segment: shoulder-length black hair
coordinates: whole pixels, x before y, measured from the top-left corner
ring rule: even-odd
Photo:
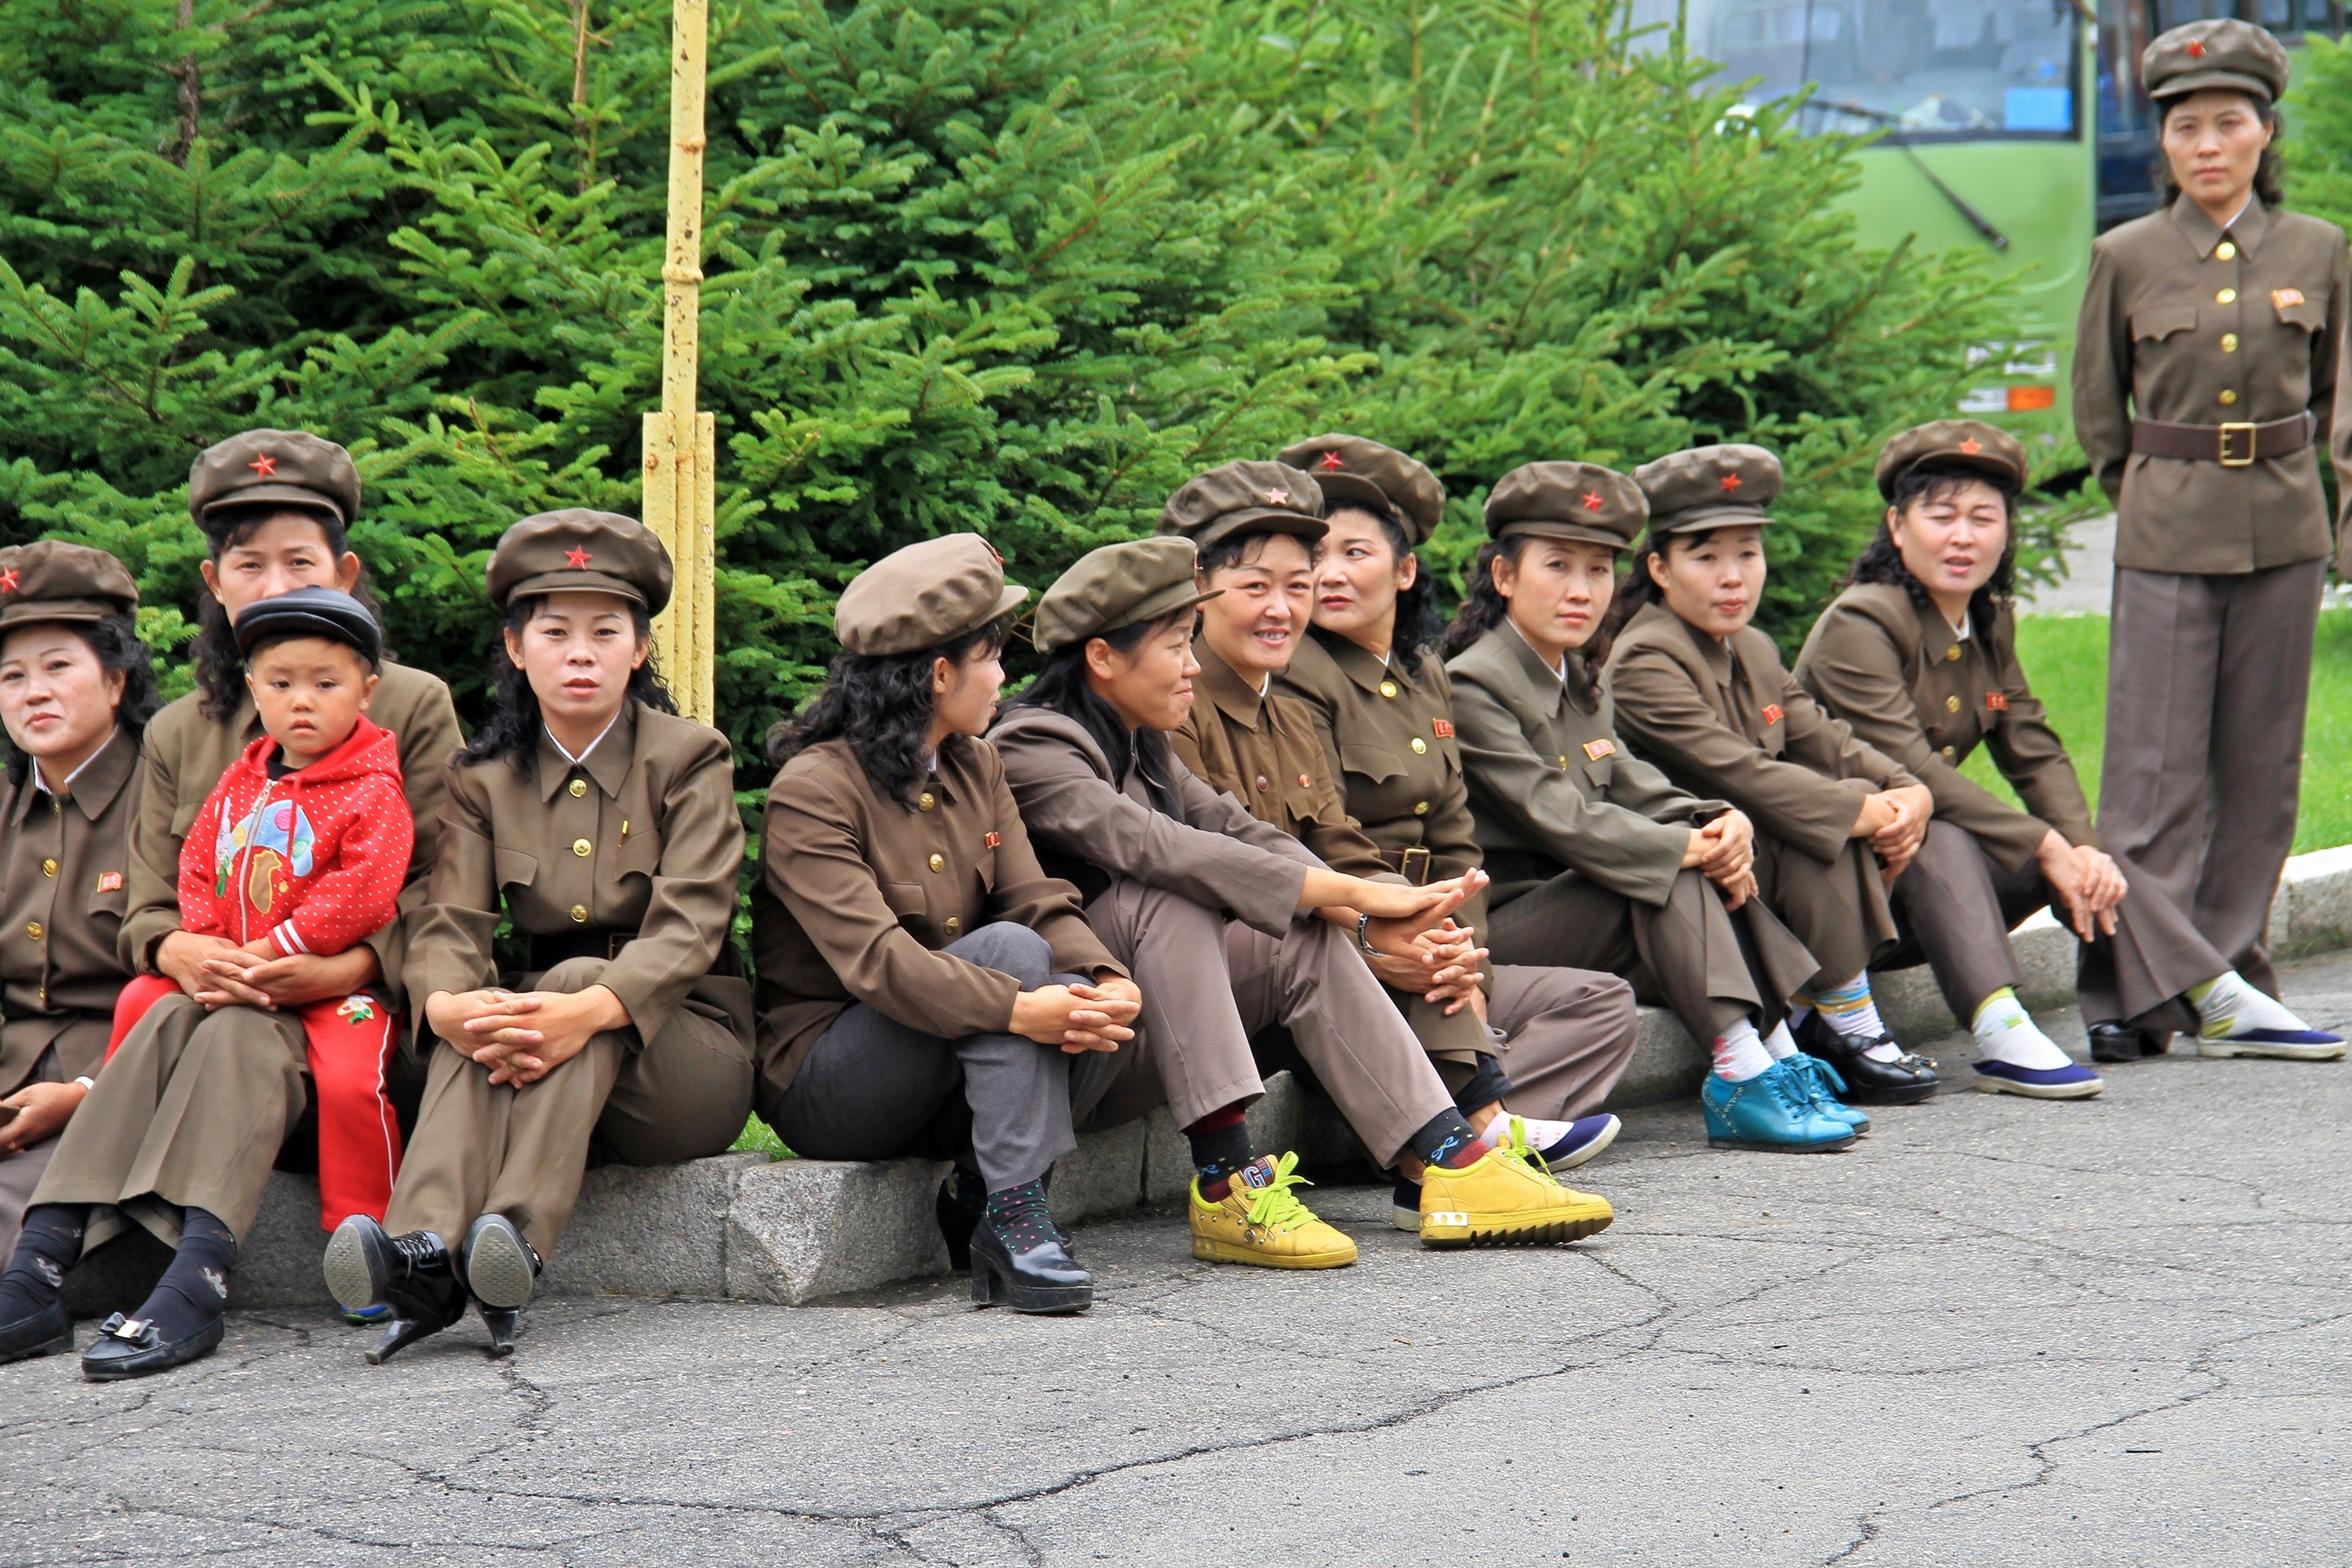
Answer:
[[[1928,504],[1949,496],[1969,481],[1987,483],[2000,495],[2010,528],[2004,550],[1990,579],[1971,595],[1968,612],[1973,635],[1989,638],[2000,610],[2014,599],[2016,542],[2014,521],[2021,492],[2015,485],[1974,468],[1929,460],[1915,466],[1897,481],[1888,510],[1899,513],[1916,504]],[[1929,592],[1907,568],[1883,517],[1875,536],[1856,557],[1838,589],[1861,583],[1901,585],[1915,606],[1930,604]]]
[[[779,722],[767,735],[768,762],[780,768],[803,749],[832,740],[845,739],[879,793],[910,805],[926,773],[925,742],[932,712],[932,666],[939,658],[961,666],[978,652],[983,657],[1002,652],[1009,634],[1010,617],[1001,616],[947,642],[913,652],[883,656],[838,655],[830,667],[824,686],[795,714]]]
[[[1088,638],[1049,654],[1038,674],[1010,706],[1042,708],[1079,722],[1113,765],[1113,785],[1122,786],[1130,773],[1139,773],[1150,799],[1163,814],[1174,816],[1171,754],[1164,731],[1154,730],[1129,731],[1121,716],[1088,682],[1085,653]],[[1189,623],[1196,610],[1190,606],[1157,619],[1099,634],[1100,640],[1125,655],[1181,619]]]
[[[2274,106],[2251,93],[2241,93],[2256,111],[2264,125],[2272,129],[2272,138],[2260,155],[2252,184],[2253,193],[2268,209],[2284,206],[2284,166],[2279,143],[2284,132]],[[2161,126],[2180,99],[2177,97],[2158,101],[2159,143],[2153,159],[2153,177],[2168,208],[2180,197],[2181,192],[2172,176],[2169,162],[2161,146]]]
[[[1460,605],[1438,645],[1439,657],[1449,659],[1465,651],[1507,618],[1509,602],[1494,584],[1493,563],[1499,559],[1517,568],[1528,547],[1541,536],[1517,534],[1483,543],[1465,574]],[[1591,637],[1567,664],[1569,674],[1581,705],[1589,709],[1598,706],[1599,673],[1606,664],[1612,647],[1615,605]]]
[[[1424,653],[1441,629],[1435,579],[1425,567],[1418,572],[1413,584],[1397,594],[1390,658],[1409,678],[1418,675]],[[1387,506],[1352,499],[1328,509],[1330,513],[1352,510],[1373,519],[1391,548],[1396,564],[1416,553],[1411,536],[1397,511]],[[1341,636],[1310,624],[1309,632],[1328,647],[1346,640]]]
[[[139,638],[132,617],[116,615],[95,622],[62,623],[89,647],[103,670],[124,676],[123,690],[116,705],[115,722],[137,746],[143,739],[143,730],[160,707],[151,649]],[[6,777],[11,787],[22,787],[29,774],[32,758],[17,748],[12,738],[0,733],[0,746],[5,746]]]
[[[247,693],[243,681],[244,659],[237,647],[230,618],[219,601],[206,591],[199,606],[199,629],[193,648],[196,686],[202,694],[200,710],[205,718],[218,723],[230,718]],[[331,556],[338,562],[348,550],[348,531],[331,511],[287,502],[268,502],[214,510],[198,524],[206,540],[209,559],[217,563],[224,552],[247,542],[260,527],[280,516],[296,516],[314,522],[320,529]],[[352,594],[383,625],[382,608],[372,594],[363,564]],[[383,654],[389,658],[394,652],[387,642]]]
[[[494,698],[489,721],[463,747],[458,759],[468,767],[503,755],[518,775],[528,778],[534,773],[537,740],[543,724],[541,706],[525,671],[509,657],[505,637],[511,631],[519,640],[528,622],[548,595],[535,595],[510,598],[499,631],[494,633],[490,656]],[[660,712],[675,714],[677,709],[649,646],[646,660],[631,672],[623,700],[634,700]],[[650,642],[650,616],[645,605],[629,603],[631,620],[638,640]]]

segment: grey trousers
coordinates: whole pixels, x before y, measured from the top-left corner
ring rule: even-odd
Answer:
[[[1947,1005],[1964,1026],[1992,991],[2022,984],[2008,933],[2020,922],[2053,901],[2053,891],[2035,864],[2014,872],[2002,869],[1969,831],[1947,821],[1935,821],[1917,856],[1894,885],[1894,904],[1904,938],[1896,952],[1873,967],[1885,971],[1929,963]],[[2082,947],[2077,968],[2077,997],[2085,1023],[2139,1021],[2167,1029],[2193,1026],[2193,1020],[2159,1016],[2182,992],[2222,973],[2230,966],[2158,888],[2120,855],[2115,858],[2129,889],[2116,911],[2117,933]]]
[[[2326,563],[2315,561],[2242,575],[2179,574],[2118,569],[2114,577],[2106,717],[2098,826],[2102,847],[2137,868],[2248,982],[2275,995],[2278,981],[2263,945],[2273,896],[2294,837],[2304,732],[2316,619]]]
[[[1497,965],[1493,970],[1487,1013],[1498,1063],[1512,1083],[1502,1103],[1508,1113],[1544,1120],[1570,1120],[1598,1111],[1628,1066],[1637,1040],[1638,1013],[1633,984],[1607,972],[1562,966]]]
[[[1279,1024],[1376,1161],[1392,1163],[1416,1131],[1454,1105],[1420,1039],[1342,931],[1307,910],[1299,912],[1280,940],[1163,889],[1120,878],[1087,906],[1087,921],[1115,957],[1129,968],[1145,999],[1135,1038],[1116,1053],[1093,1053],[1076,1066],[1072,1092],[1079,1125],[1091,1129],[1124,1124],[1165,1103],[1180,1129],[1239,1100],[1254,1100],[1264,1092],[1251,1037]]]
[[[1821,968],[1809,983],[1810,990],[1845,984],[1894,948],[1899,937],[1880,868],[1867,840],[1848,838],[1831,860],[1822,861],[1759,830],[1756,837],[1755,872],[1762,899],[1801,942],[1815,955]]]
[[[922,1033],[862,1003],[845,1010],[818,1037],[770,1119],[776,1134],[796,1153],[816,1159],[874,1161],[910,1156],[971,1160],[992,1193],[1035,1180],[1075,1147],[1069,1092],[1070,1057],[1059,1048],[1008,1033],[974,1034],[951,1040]],[[1053,973],[1050,944],[1034,931],[1013,922],[995,922],[970,933],[943,950],[976,965],[1008,974],[1026,992],[1052,984],[1088,984],[1085,976]]]

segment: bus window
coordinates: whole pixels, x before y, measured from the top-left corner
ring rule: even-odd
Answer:
[[[1860,134],[1888,129],[1912,142],[1931,139],[2074,139],[2078,135],[2076,68],[2079,15],[2071,0],[1688,0],[1689,46],[1693,52],[1723,63],[1725,80],[1759,79],[1750,91],[1758,99],[1780,98],[1814,84],[1803,121],[1807,130]],[[1675,0],[1630,0],[1634,26],[1673,23]]]

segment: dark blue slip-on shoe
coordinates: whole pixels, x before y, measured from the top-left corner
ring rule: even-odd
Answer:
[[[2248,1029],[2221,1039],[2200,1039],[2200,1056],[2209,1058],[2264,1058],[2303,1060],[2328,1060],[2344,1058],[2347,1047],[2343,1037],[2321,1031],[2299,1030]]]
[[[1604,1113],[1578,1119],[1567,1124],[1567,1133],[1537,1152],[1554,1174],[1587,1163],[1608,1147],[1622,1128],[1615,1115]]]
[[[1395,1184],[1392,1194],[1391,1220],[1394,1227],[1412,1235],[1419,1235],[1421,1222],[1420,1206],[1421,1184],[1400,1176]]]
[[[2103,1091],[2103,1080],[2091,1069],[2071,1062],[2062,1068],[2031,1069],[1997,1060],[1973,1063],[1979,1089],[1992,1092],[2003,1092],[2041,1099],[2072,1099],[2095,1097]]]

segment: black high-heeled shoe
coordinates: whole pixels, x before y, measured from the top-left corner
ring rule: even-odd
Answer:
[[[1864,1053],[1881,1044],[1895,1044],[1890,1033],[1870,1040],[1840,1036],[1815,1009],[1791,1030],[1801,1051],[1830,1063],[1846,1081],[1848,1103],[1914,1104],[1933,1096],[1942,1085],[1932,1059],[1906,1051],[1890,1062],[1873,1059]]]
[[[459,1272],[490,1337],[489,1353],[496,1360],[512,1353],[520,1308],[528,1302],[542,1267],[540,1257],[514,1224],[502,1214],[484,1214],[470,1226],[460,1254]]]
[[[363,1353],[370,1365],[378,1365],[406,1346],[452,1326],[464,1316],[467,1297],[446,1243],[434,1232],[419,1231],[394,1238],[371,1216],[354,1214],[339,1226],[328,1247],[323,1268],[331,1295],[348,1310],[380,1304],[392,1308],[394,1318],[375,1344]]]
[[[1070,1314],[1087,1310],[1092,1303],[1092,1276],[1074,1260],[1060,1241],[1049,1236],[1017,1254],[984,1217],[971,1235],[970,1245],[973,1300],[982,1305],[1004,1305],[1018,1312],[1035,1314]]]
[[[983,1179],[978,1172],[958,1164],[940,1185],[935,1203],[935,1214],[949,1254],[951,1272],[968,1272],[971,1267],[970,1237],[984,1216],[986,1195]]]

